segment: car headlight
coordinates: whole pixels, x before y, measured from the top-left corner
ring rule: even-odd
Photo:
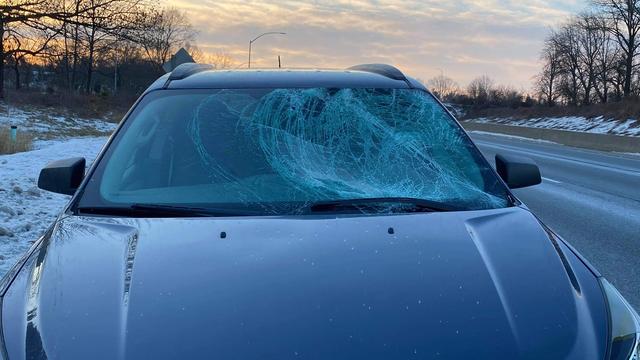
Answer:
[[[640,318],[635,311],[622,296],[614,286],[609,283],[606,279],[602,279],[602,285],[608,301],[610,312],[611,335],[610,360],[640,360]]]

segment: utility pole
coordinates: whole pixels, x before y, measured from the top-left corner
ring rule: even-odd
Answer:
[[[286,35],[286,33],[282,32],[267,32],[259,35],[253,39],[249,41],[248,58],[248,68],[252,67],[251,66],[251,54],[252,46],[253,42],[254,42],[263,36],[268,35]]]

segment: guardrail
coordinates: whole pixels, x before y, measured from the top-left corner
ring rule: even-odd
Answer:
[[[608,151],[636,153],[640,153],[640,137],[626,136],[580,132],[563,130],[515,126],[499,124],[481,123],[470,121],[462,121],[461,124],[467,131],[481,131],[518,136],[534,139],[538,139],[550,141],[570,146],[597,150]]]

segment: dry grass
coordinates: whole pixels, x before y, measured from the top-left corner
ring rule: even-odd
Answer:
[[[5,97],[6,104],[20,108],[42,108],[47,109],[49,113],[62,116],[72,116],[89,119],[94,118],[98,118],[113,122],[119,122],[137,98],[137,94],[122,94],[115,96],[87,95],[63,91],[58,91],[50,93],[33,90],[15,90],[7,89]]]
[[[602,116],[607,119],[626,120],[631,118],[636,119],[640,119],[640,98],[631,98],[620,102],[601,104],[596,104],[578,107],[572,106],[558,106],[552,107],[538,106],[527,108],[522,107],[514,109],[512,108],[492,108],[469,111],[464,118],[469,119],[481,117],[496,118],[515,118],[524,119],[550,117],[581,116],[587,118],[594,118]]]
[[[17,132],[17,137],[15,142],[11,141],[10,136],[10,128],[6,127],[7,128],[0,128],[0,154],[10,154],[32,150],[33,137],[29,133],[21,132]]]

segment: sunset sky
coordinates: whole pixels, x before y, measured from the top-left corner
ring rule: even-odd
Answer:
[[[532,78],[538,70],[538,54],[545,36],[551,26],[556,25],[587,6],[586,0],[530,0],[394,1],[390,0],[318,1],[305,2],[291,1],[270,2],[237,0],[165,0],[165,5],[186,11],[199,34],[197,44],[203,51],[213,53],[222,51],[231,55],[240,67],[247,61],[248,41],[260,33],[268,31],[283,31],[288,35],[263,37],[254,44],[252,52],[252,65],[264,67],[277,66],[277,55],[282,56],[283,66],[294,67],[343,67],[366,62],[381,62],[393,64],[415,77],[425,80],[442,72],[463,85],[478,75],[487,74],[498,82],[525,89],[530,87]]]

